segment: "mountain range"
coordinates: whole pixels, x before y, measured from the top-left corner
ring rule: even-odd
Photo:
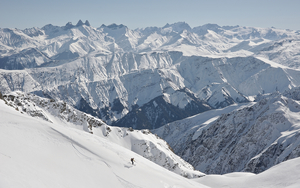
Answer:
[[[84,22],[80,21],[75,25],[69,22],[64,26],[55,26],[48,24],[41,28],[30,28],[22,30],[5,28],[0,30],[0,89],[3,94],[18,90],[57,100],[62,100],[78,109],[104,120],[111,125],[130,127],[137,129],[155,129],[167,123],[185,118],[208,110],[226,107],[233,104],[253,101],[256,95],[277,91],[282,92],[300,85],[299,66],[300,49],[299,44],[299,31],[286,30],[271,28],[261,28],[234,26],[219,26],[214,23],[192,28],[185,22],[167,24],[163,27],[150,27],[132,30],[121,24],[102,25],[97,28],[92,27],[88,21]]]

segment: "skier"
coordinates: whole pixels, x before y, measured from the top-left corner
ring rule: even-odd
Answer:
[[[132,165],[134,165],[134,158],[131,158]]]

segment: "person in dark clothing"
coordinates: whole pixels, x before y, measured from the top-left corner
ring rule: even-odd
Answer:
[[[132,166],[134,163],[134,158],[131,158]]]

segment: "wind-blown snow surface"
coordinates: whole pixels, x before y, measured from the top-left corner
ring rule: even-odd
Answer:
[[[234,188],[266,188],[270,187],[275,188],[298,188],[300,184],[300,179],[299,175],[300,171],[300,158],[296,158],[282,163],[273,167],[266,171],[257,175],[250,173],[239,173],[239,172],[222,175],[209,175],[199,179],[194,179],[198,182],[213,188],[227,187]]]
[[[230,106],[226,108],[203,113],[190,118],[168,124],[158,129],[152,131],[168,142],[177,154],[190,163],[197,169],[206,173],[224,174],[224,173],[245,171],[256,173],[260,173],[281,162],[298,157],[300,156],[300,115],[300,102],[293,99],[285,97],[278,93],[260,97],[258,102],[253,104],[247,104],[243,106]],[[295,92],[299,90],[293,90],[294,92],[286,92],[285,96],[299,96]]]
[[[231,26],[222,27],[212,24],[191,28],[187,23],[181,22],[167,25],[160,28],[154,27],[132,30],[125,26],[113,24],[108,26],[104,25],[98,28],[92,27],[89,22],[79,22],[75,25],[69,23],[61,27],[49,24],[41,28],[31,28],[23,30],[15,29],[0,29],[0,89],[3,94],[18,90],[65,101],[69,104],[104,120],[110,125],[129,126],[139,129],[147,128],[152,129],[157,128],[166,123],[181,119],[215,108],[221,108],[232,104],[251,101],[254,95],[279,91],[284,91],[300,85],[299,58],[299,32],[272,28],[262,28]]]
[[[0,100],[0,111],[1,116],[0,125],[0,187],[10,188],[35,187],[75,187],[123,187],[147,187],[151,188],[156,187],[205,187],[205,186],[187,179],[165,169],[135,153],[108,140],[92,134],[60,124],[47,122],[41,119],[37,119],[21,113],[6,105],[3,100]],[[135,157],[136,165],[131,165],[130,158]]]

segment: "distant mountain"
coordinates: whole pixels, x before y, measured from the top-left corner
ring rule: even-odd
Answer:
[[[76,26],[69,22],[64,26],[56,26],[49,24],[41,28],[15,29],[0,28],[0,92],[7,93],[18,90],[57,100],[63,100],[72,106],[105,120],[108,124],[129,127],[154,129],[170,122],[184,118],[212,109],[225,107],[232,104],[248,102],[253,100],[256,95],[278,91],[282,92],[300,85],[298,53],[300,32],[270,28],[262,28],[231,26],[220,26],[212,24],[192,28],[185,22],[167,24],[163,27],[151,27],[133,30],[122,24],[103,25],[97,28],[91,26],[89,22],[79,20]]]

